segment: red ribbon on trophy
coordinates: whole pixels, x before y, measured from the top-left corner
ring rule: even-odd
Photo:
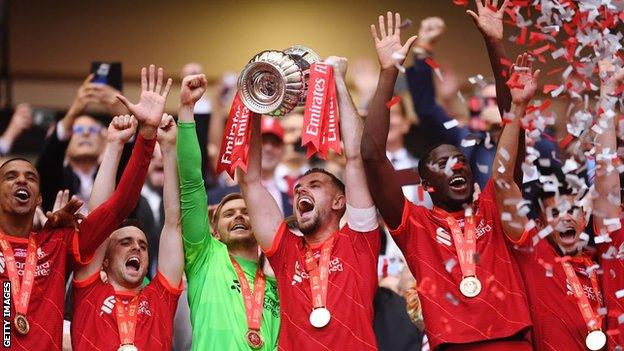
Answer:
[[[249,110],[242,102],[238,93],[237,93],[232,104],[226,125],[218,159],[216,172],[219,174],[225,170],[233,178],[235,171],[238,166],[246,173],[248,161],[248,155],[251,133],[251,124],[257,115]]]
[[[311,65],[304,115],[304,122],[302,132],[302,146],[307,147],[307,158],[311,157],[313,154],[318,153],[322,159],[327,159],[329,148],[340,154],[341,150],[339,127],[339,116],[336,93],[336,89],[333,74],[333,67],[323,62],[316,62]]]

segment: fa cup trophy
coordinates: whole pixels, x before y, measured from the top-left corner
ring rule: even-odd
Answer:
[[[296,45],[282,51],[272,50],[263,51],[254,56],[244,68],[238,80],[237,86],[241,101],[250,111],[259,114],[281,117],[288,113],[296,107],[305,105],[308,85],[310,66],[321,59],[313,50],[303,46]]]

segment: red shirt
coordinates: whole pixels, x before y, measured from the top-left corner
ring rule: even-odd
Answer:
[[[618,318],[624,315],[624,297],[617,298],[616,293],[624,289],[624,223],[622,223],[622,228],[609,234],[612,242],[597,244],[597,253],[596,258],[600,264],[603,274],[599,277],[601,278],[602,294],[604,298],[604,302],[608,312],[606,320],[606,332],[608,336],[608,349],[613,351],[618,344],[624,346],[624,324],[619,323]]]
[[[10,349],[30,351],[37,350],[61,350],[65,293],[65,278],[77,263],[89,260],[99,245],[113,232],[136,205],[153,151],[155,141],[146,141],[142,137],[138,137],[131,157],[116,191],[108,200],[92,212],[80,223],[79,232],[76,236],[73,229],[43,230],[35,234],[37,246],[37,264],[34,283],[26,316],[30,326],[30,331],[25,337],[17,333],[13,325],[13,319],[15,315],[13,298],[11,294],[11,312],[9,318],[3,317],[3,322],[11,322]],[[10,243],[13,250],[21,282],[26,256],[28,239],[6,235],[7,239]],[[9,281],[3,255],[0,250],[0,280],[4,283]],[[3,303],[7,300],[3,298]]]
[[[532,247],[533,237],[538,233],[535,229],[523,236],[517,249],[513,250],[525,282],[532,319],[534,323],[533,333],[534,345],[536,350],[558,351],[563,350],[585,350],[585,340],[588,330],[572,290],[561,263],[556,261],[559,255],[552,245],[545,239],[539,240],[536,245]],[[593,264],[589,257],[585,256],[571,259],[570,263],[575,270],[584,291],[595,311],[600,308],[603,300],[602,293],[594,290],[586,269]]]
[[[422,306],[426,332],[432,351],[446,343],[460,344],[509,337],[522,331],[526,331],[531,324],[524,288],[519,271],[513,258],[500,222],[500,215],[496,206],[493,181],[489,181],[479,198],[473,205],[475,216],[476,251],[478,255],[478,262],[476,266],[476,275],[482,284],[482,291],[477,297],[471,298],[464,297],[458,290],[462,275],[452,236],[443,211],[413,205],[406,198],[401,226],[391,232],[396,243],[401,250],[412,273],[418,282],[419,295]],[[462,231],[464,224],[464,210],[451,214],[457,221]]]
[[[116,351],[120,346],[120,340],[114,306],[119,303],[127,304],[135,295],[130,293],[116,293],[112,285],[101,281],[99,271],[92,276],[81,282],[73,281],[73,294],[75,306],[71,328],[73,351]],[[139,292],[139,301],[135,331],[134,344],[139,350],[158,351],[171,350],[173,334],[173,322],[179,296],[182,291],[181,287],[177,288],[172,287],[160,272],[144,289]]]
[[[380,247],[380,233],[378,229],[365,233],[357,232],[345,226],[333,235],[335,239],[330,258],[329,278],[327,298],[327,308],[331,314],[331,320],[327,326],[317,329],[310,324],[309,316],[313,308],[310,285],[305,268],[305,256],[306,248],[304,238],[296,235],[288,229],[286,223],[282,223],[278,230],[272,247],[266,254],[275,272],[280,300],[280,310],[281,322],[278,350],[312,350],[316,351],[327,350],[376,350],[377,346],[373,326],[373,300],[377,287],[377,263]],[[311,247],[315,258],[319,260],[321,244]]]

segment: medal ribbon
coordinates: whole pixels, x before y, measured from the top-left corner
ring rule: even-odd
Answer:
[[[474,216],[468,214],[465,218],[464,227],[464,233],[457,222],[451,215],[447,215],[446,220],[451,230],[453,237],[453,242],[456,249],[461,271],[462,271],[462,277],[472,276],[476,276],[476,264],[474,258],[476,251],[476,246],[475,227]]]
[[[309,275],[309,279],[311,290],[313,306],[315,309],[321,307],[326,307],[329,275],[329,264],[334,242],[334,237],[322,244],[321,255],[318,265],[309,247],[307,249],[305,255],[305,268]]]
[[[128,304],[125,308],[119,298],[115,306],[115,311],[120,339],[121,345],[134,344],[136,322],[137,318],[137,310],[139,302],[139,297],[137,294]]]
[[[307,147],[307,158],[318,152],[321,158],[326,159],[330,148],[341,154],[341,149],[339,127],[339,115],[337,102],[336,89],[333,74],[333,67],[323,62],[316,62],[311,65],[306,101],[304,112],[304,122],[302,132],[302,146]]]
[[[35,273],[37,260],[36,254],[37,248],[35,237],[32,232],[29,236],[27,254],[23,275],[23,279],[20,284],[20,279],[17,268],[13,250],[4,233],[0,232],[0,247],[5,258],[7,273],[11,282],[12,292],[16,313],[25,316],[27,313],[29,302],[34,284]]]
[[[225,127],[216,170],[217,174],[226,171],[233,178],[237,166],[246,172],[248,161],[248,156],[251,134],[251,124],[257,115],[244,106],[238,92],[234,98]]]
[[[570,282],[574,295],[577,301],[577,305],[581,313],[590,332],[601,329],[601,318],[592,307],[592,306],[584,292],[579,279],[572,265],[568,261],[570,260],[565,258],[561,260],[561,262],[568,281]],[[600,292],[596,275],[593,271],[590,276],[590,280],[598,301],[600,302]]]
[[[262,311],[265,293],[266,279],[264,274],[260,268],[257,268],[254,283],[254,290],[252,295],[250,287],[244,272],[239,263],[230,255],[230,259],[238,277],[245,306],[248,328],[252,330],[259,331],[261,326],[262,318]]]

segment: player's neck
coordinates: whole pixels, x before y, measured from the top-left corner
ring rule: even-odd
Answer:
[[[321,225],[314,233],[304,235],[304,239],[307,244],[312,245],[316,245],[320,244],[324,242],[340,229],[339,224],[339,219],[333,219],[329,221],[325,225]]]
[[[228,251],[230,255],[238,257],[252,261],[257,262],[259,261],[258,245],[250,245],[252,246],[239,247],[228,249]]]
[[[18,216],[11,214],[4,213],[0,210],[0,230],[5,234],[11,236],[25,238],[29,235],[33,228],[33,216],[31,215]]]
[[[116,293],[139,293],[142,287],[142,283],[135,286],[126,286],[120,283],[115,280],[110,278],[110,274],[109,276],[108,283],[112,285]]]

